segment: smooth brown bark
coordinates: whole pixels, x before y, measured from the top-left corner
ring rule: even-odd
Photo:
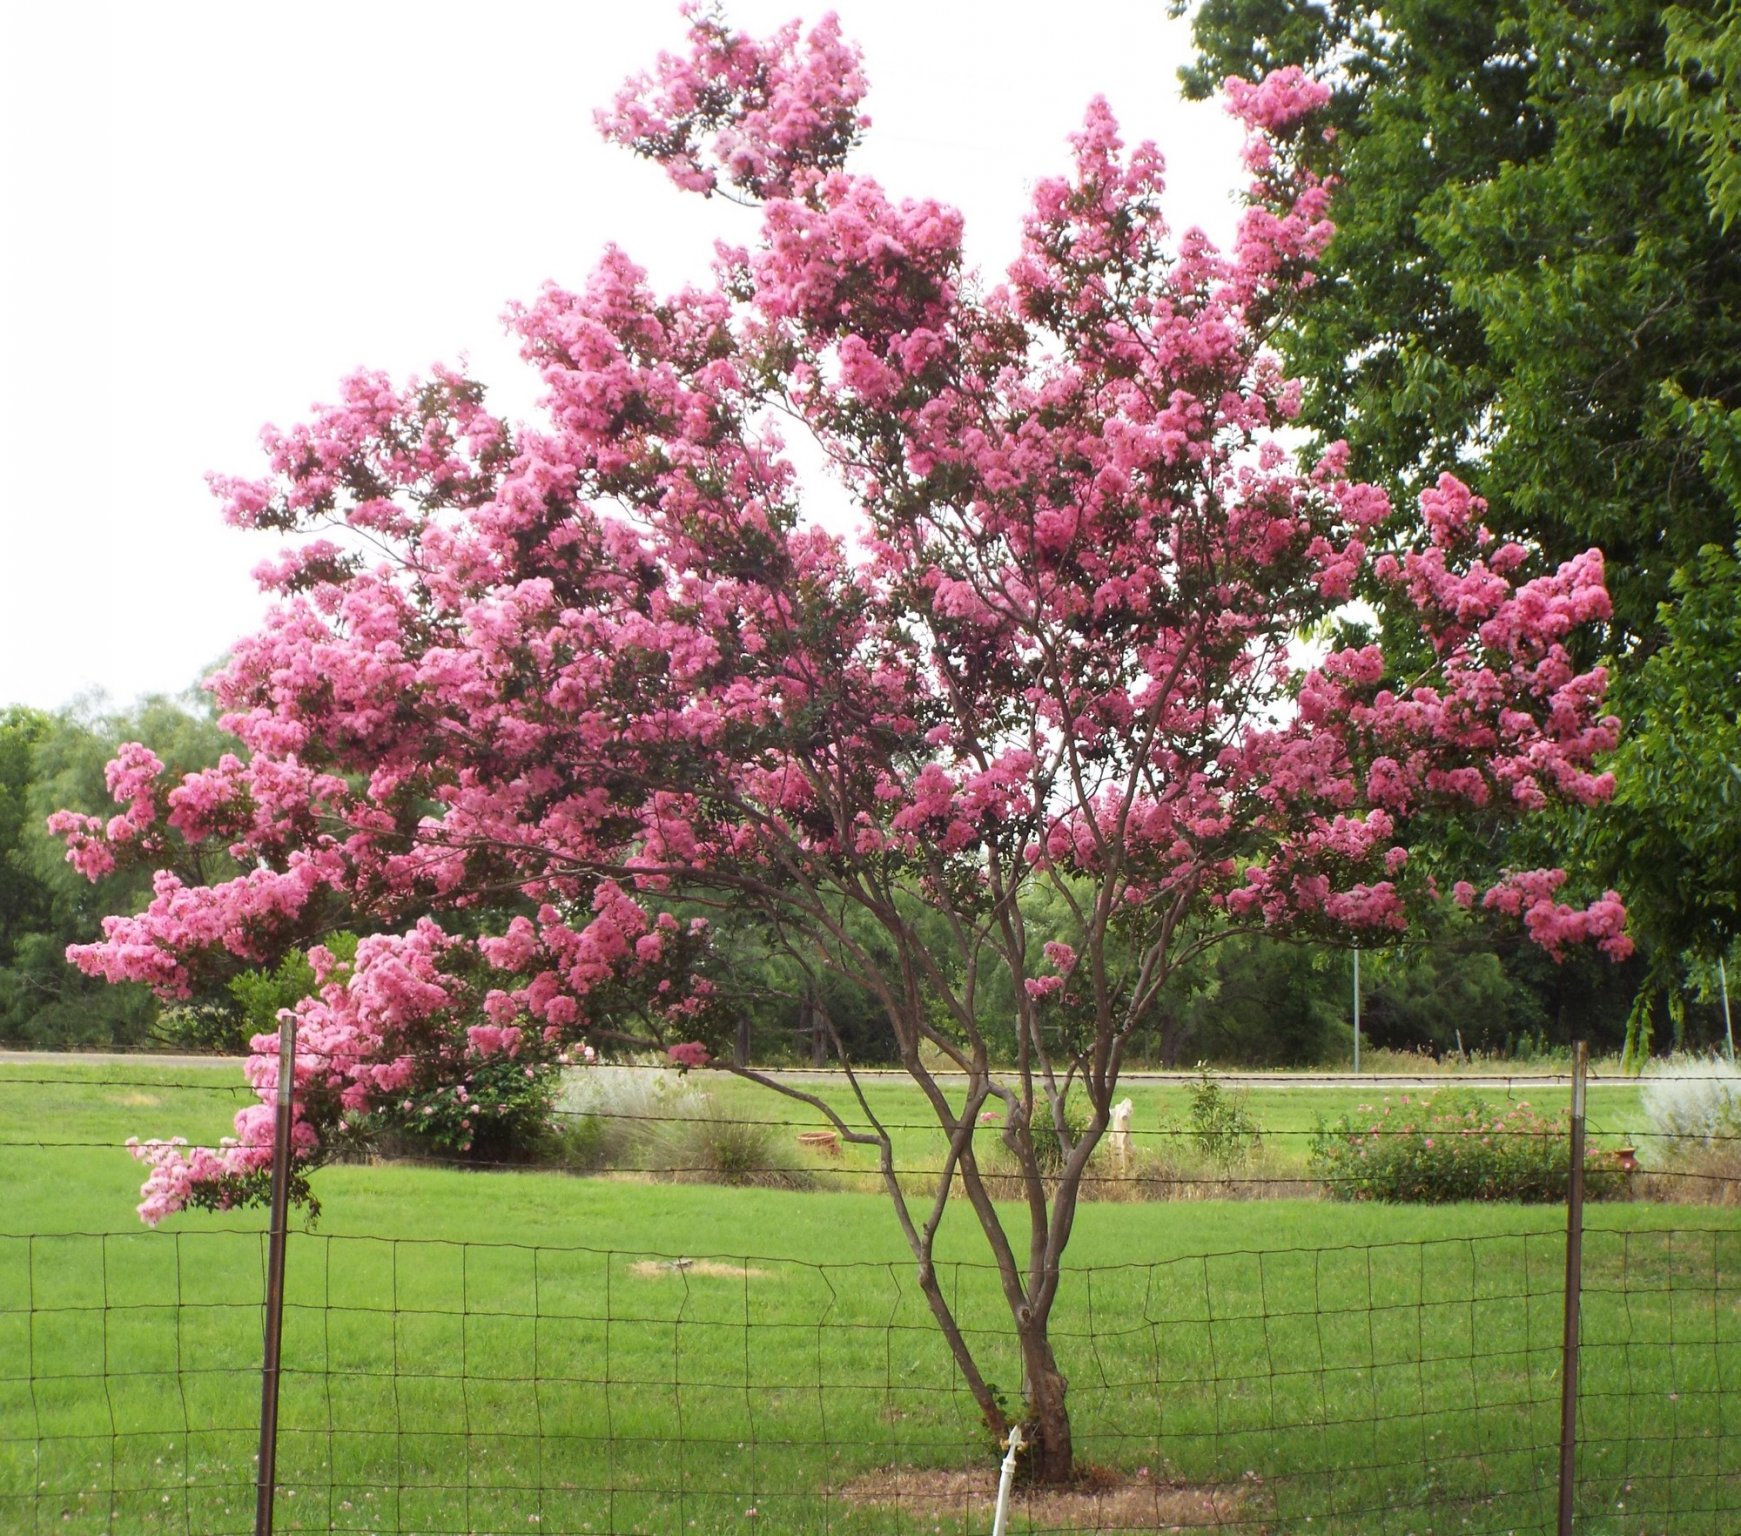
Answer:
[[[1021,1339],[1026,1379],[1026,1404],[1029,1445],[1017,1466],[1023,1481],[1036,1484],[1057,1485],[1073,1481],[1075,1473],[1071,1427],[1066,1402],[1067,1380],[1058,1367],[1051,1345],[1044,1332],[1023,1331]]]

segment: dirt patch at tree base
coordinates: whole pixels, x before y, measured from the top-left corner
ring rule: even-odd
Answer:
[[[1264,1512],[1261,1486],[1253,1484],[1189,1484],[1089,1467],[1074,1485],[1058,1488],[1015,1488],[1011,1495],[1010,1525],[1012,1530],[1133,1530],[1183,1531],[1262,1519]],[[839,1496],[855,1504],[892,1507],[912,1517],[960,1519],[989,1530],[995,1506],[998,1476],[995,1470],[889,1468],[860,1476],[836,1489]]]

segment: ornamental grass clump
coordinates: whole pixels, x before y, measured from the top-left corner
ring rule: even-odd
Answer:
[[[682,1073],[661,1068],[656,1059],[645,1057],[627,1063],[593,1065],[570,1072],[557,1110],[563,1127],[555,1157],[572,1172],[634,1173],[679,1183],[716,1183],[730,1186],[793,1189],[815,1187],[815,1172],[784,1142],[779,1121],[742,1117],[695,1086]]]
[[[1639,1100],[1652,1135],[1659,1138],[1662,1158],[1672,1164],[1690,1155],[1741,1140],[1741,1069],[1723,1057],[1677,1055],[1646,1066]]]
[[[556,1112],[562,1127],[558,1160],[575,1171],[643,1169],[668,1161],[663,1149],[656,1145],[672,1126],[690,1121],[706,1111],[708,1097],[675,1071],[662,1068],[650,1058],[626,1063],[596,1064],[567,1072]]]
[[[1543,1112],[1524,1100],[1496,1106],[1468,1090],[1450,1089],[1420,1098],[1405,1094],[1394,1104],[1388,1097],[1326,1127],[1320,1120],[1311,1148],[1310,1169],[1335,1199],[1423,1203],[1474,1201],[1561,1202],[1567,1198],[1570,1142],[1566,1115]],[[1612,1158],[1600,1154],[1586,1159],[1586,1194],[1595,1199],[1623,1193],[1626,1178]]]
[[[1741,1069],[1723,1057],[1678,1054],[1646,1066],[1639,1100],[1651,1137],[1646,1153],[1652,1172],[1643,1180],[1644,1192],[1652,1198],[1729,1205],[1741,1203]]]
[[[784,1140],[777,1122],[741,1117],[710,1102],[701,1113],[675,1126],[665,1143],[671,1159],[665,1168],[656,1171],[678,1183],[713,1183],[733,1187],[795,1190],[816,1188],[816,1174]]]

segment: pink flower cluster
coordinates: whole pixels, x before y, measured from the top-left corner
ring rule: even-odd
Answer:
[[[95,882],[115,869],[115,848],[129,846],[142,853],[156,853],[160,846],[155,836],[165,766],[156,755],[140,743],[125,743],[106,768],[105,779],[109,794],[121,808],[120,813],[107,819],[64,810],[53,813],[47,820],[48,830],[67,841],[68,861],[86,878]]]
[[[193,1203],[225,1210],[243,1198],[244,1180],[270,1167],[273,1157],[275,1109],[253,1105],[236,1114],[236,1136],[224,1138],[216,1148],[189,1147],[184,1138],[141,1140],[132,1137],[126,1143],[133,1157],[149,1169],[137,1210],[142,1221],[151,1226]],[[298,1114],[291,1127],[293,1153],[304,1157],[312,1153],[318,1143],[312,1126]]]
[[[1327,86],[1311,79],[1297,66],[1289,65],[1272,71],[1255,83],[1232,75],[1223,82],[1224,95],[1229,110],[1258,136],[1273,136],[1291,128],[1329,102],[1331,93]]]
[[[636,76],[623,86],[611,111],[596,114],[603,134],[660,163],[679,187],[708,194],[724,183],[754,198],[803,195],[819,175],[842,163],[868,121],[857,109],[865,88],[858,50],[842,40],[837,18],[830,12],[800,44],[796,21],[763,41],[734,32],[696,3],[683,9],[690,22],[690,53],[685,57],[661,55],[653,75]]]
[[[1558,959],[1567,948],[1592,943],[1615,959],[1625,959],[1633,952],[1634,944],[1625,932],[1625,911],[1617,893],[1611,891],[1582,909],[1560,903],[1555,896],[1567,879],[1563,870],[1535,870],[1511,872],[1482,896],[1484,907],[1515,917],[1520,916],[1533,942]]]

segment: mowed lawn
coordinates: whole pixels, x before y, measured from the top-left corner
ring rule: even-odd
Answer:
[[[319,1173],[320,1224],[291,1235],[279,1529],[401,1531],[989,1531],[994,1453],[930,1321],[884,1197],[859,1190],[789,1193],[524,1172],[357,1165]],[[1071,1383],[1080,1454],[1124,1500],[1076,1508],[1070,1528],[1195,1524],[1244,1531],[1531,1531],[1552,1529],[1560,1383],[1564,1213],[1523,1207],[1376,1208],[1310,1200],[1090,1203],[1079,1216],[1055,1332]],[[131,1217],[140,1172],[118,1147],[127,1134],[219,1135],[237,1104],[229,1069],[0,1066],[0,1531],[245,1531],[251,1529],[263,1256],[260,1213],[188,1214],[147,1233]],[[1741,1227],[1734,1211],[1624,1203],[1590,1210],[1584,1302],[1580,1532],[1724,1535],[1741,1527]],[[957,1203],[944,1225],[944,1283],[1006,1396],[1021,1390],[1000,1299],[969,1211]],[[1252,1113],[1274,1135],[1373,1101],[1381,1089],[1257,1091]],[[905,1125],[902,1159],[921,1168],[936,1147],[915,1095],[893,1084],[876,1087],[878,1112]],[[979,1483],[891,1499],[890,1467],[977,1469]],[[1623,1087],[1592,1094],[1592,1124],[1630,1140],[1637,1100]],[[1180,1089],[1137,1089],[1139,1130],[1178,1110]],[[810,1122],[782,1101],[732,1090],[731,1112]],[[1024,1504],[1013,1530],[1060,1520]]]

